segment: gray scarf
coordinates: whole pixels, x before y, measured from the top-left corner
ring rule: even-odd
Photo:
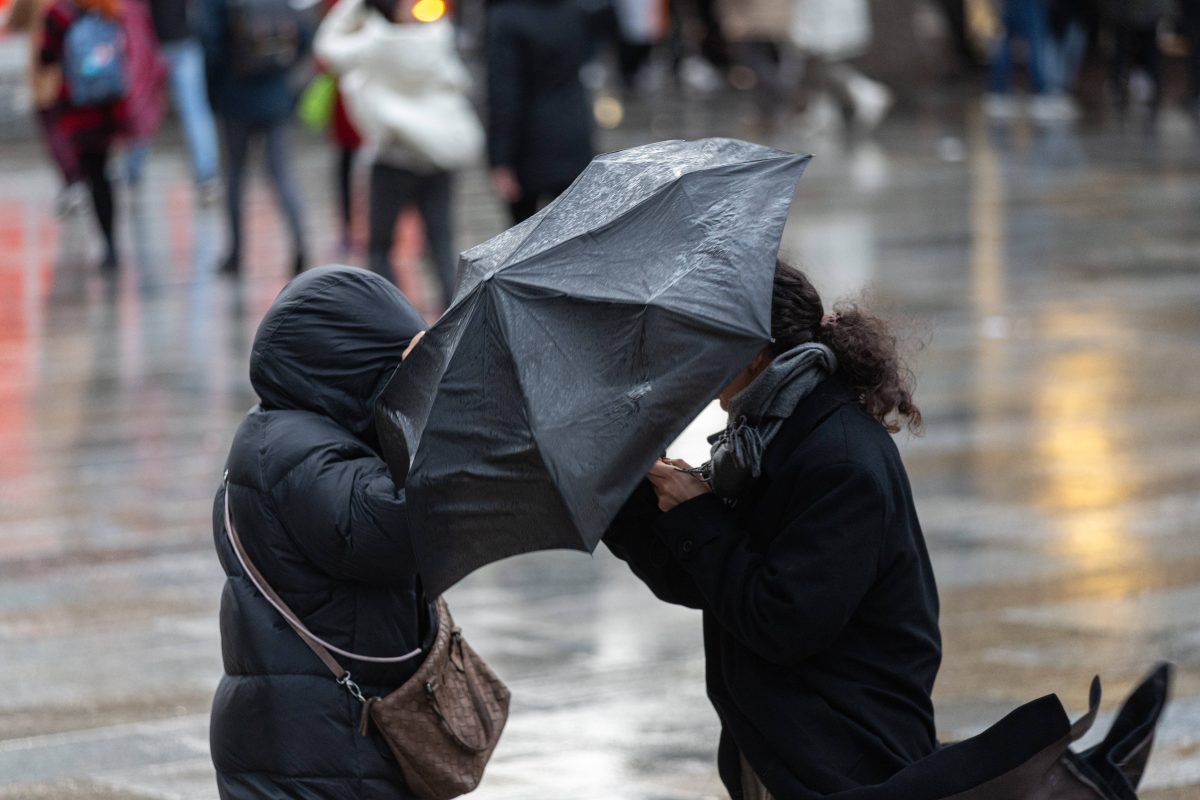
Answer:
[[[778,356],[749,384],[730,400],[728,427],[712,439],[711,459],[700,471],[716,494],[727,499],[736,500],[761,474],[761,459],[767,447],[800,402],[822,381],[837,370],[837,358],[829,347],[818,343],[804,343]]]

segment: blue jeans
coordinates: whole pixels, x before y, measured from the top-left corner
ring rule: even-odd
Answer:
[[[1075,89],[1079,71],[1088,45],[1088,33],[1082,24],[1072,21],[1067,26],[1060,41],[1051,36],[1046,36],[1042,61],[1043,75],[1048,90],[1056,92],[1069,92]]]
[[[290,118],[286,117],[276,122],[254,123],[228,118],[224,123],[227,150],[226,201],[230,235],[230,257],[235,263],[241,259],[243,238],[243,185],[249,149],[253,139],[264,139],[267,172],[290,234],[294,254],[302,254],[305,248],[300,196],[291,166],[293,161],[289,135]]]
[[[1042,66],[1042,59],[1045,52],[1048,33],[1048,25],[1044,0],[1004,0],[1002,13],[1003,35],[994,47],[989,69],[988,91],[995,94],[1007,94],[1010,90],[1012,66],[1012,52],[1014,43],[1019,40],[1025,43],[1028,56],[1028,75],[1031,90],[1036,94],[1043,94],[1047,89]]]
[[[216,128],[212,111],[208,101],[203,50],[198,39],[190,38],[162,44],[161,50],[167,65],[172,103],[181,121],[192,164],[193,177],[198,184],[216,178],[218,169],[218,148]],[[129,149],[125,168],[129,180],[135,183],[140,180],[144,163],[148,150],[148,141],[135,142]]]

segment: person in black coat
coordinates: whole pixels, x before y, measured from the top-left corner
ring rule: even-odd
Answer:
[[[850,305],[825,316],[819,295],[803,275],[781,264],[776,273],[772,314],[773,342],[719,395],[732,423],[718,438],[700,479],[681,461],[656,464],[607,533],[605,541],[662,600],[703,610],[708,693],[723,726],[718,758],[721,777],[735,800],[812,798],[882,782],[904,767],[933,753],[937,745],[931,694],[941,657],[937,590],[904,467],[890,435],[905,421],[916,430],[921,420],[887,325]]]
[[[591,51],[591,16],[577,0],[502,0],[489,6],[486,39],[488,106],[488,147],[494,192],[508,205],[514,224],[522,222],[567,188],[593,157],[591,105],[579,74]]]
[[[258,328],[250,359],[250,380],[260,400],[238,428],[226,463],[227,482],[216,495],[213,522],[216,548],[226,575],[220,617],[224,670],[213,704],[210,731],[212,756],[222,800],[412,798],[398,767],[380,734],[358,735],[362,705],[340,684],[244,574],[224,529],[224,504],[227,491],[232,519],[252,563],[314,634],[342,649],[371,657],[395,657],[430,644],[436,617],[418,582],[407,528],[404,491],[394,485],[379,451],[374,426],[374,401],[425,323],[396,287],[375,273],[347,267],[322,267],[297,277],[282,290]],[[419,659],[385,665],[346,659],[345,664],[365,693],[383,696],[401,685],[419,667]]]

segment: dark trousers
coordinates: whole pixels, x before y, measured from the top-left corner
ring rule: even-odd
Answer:
[[[1112,63],[1112,79],[1118,105],[1123,108],[1128,102],[1129,79],[1134,67],[1140,67],[1146,71],[1151,80],[1153,88],[1151,107],[1156,110],[1160,104],[1162,89],[1162,74],[1156,26],[1143,26],[1121,25],[1113,31],[1116,46]]]
[[[290,233],[294,254],[301,254],[305,251],[299,195],[290,166],[292,157],[287,119],[268,123],[252,123],[228,118],[224,123],[227,156],[226,196],[231,245],[231,260],[237,262],[242,254],[243,232],[243,184],[250,144],[254,138],[264,139],[267,172],[280,208]]]
[[[105,149],[79,151],[77,158],[79,168],[89,188],[97,221],[105,241],[106,249],[105,262],[110,263],[115,261],[114,204],[112,185],[107,173],[109,150]]]
[[[451,211],[452,177],[449,172],[442,171],[426,174],[378,162],[372,166],[369,190],[369,228],[368,261],[370,269],[392,281],[396,281],[390,258],[397,219],[404,208],[415,204],[424,224],[427,251],[432,262],[441,288],[443,303],[447,308],[453,299],[456,280],[456,260],[454,251]]]
[[[726,42],[722,32],[716,6],[716,0],[669,0],[669,12],[671,23],[670,34],[673,58],[676,65],[687,53],[688,28],[697,23],[703,32],[700,42],[700,55],[721,71],[729,67],[730,61]]]

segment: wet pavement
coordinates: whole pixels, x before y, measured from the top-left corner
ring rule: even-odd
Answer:
[[[868,285],[924,345],[916,361],[927,434],[900,438],[942,590],[945,659],[936,695],[942,737],[970,735],[1035,695],[1057,691],[1073,714],[1083,711],[1090,676],[1102,674],[1108,710],[1156,660],[1177,663],[1176,693],[1151,762],[1145,797],[1166,800],[1200,797],[1200,273],[1200,145],[1182,120],[1170,119],[1155,139],[1115,129],[990,128],[968,110],[895,120],[870,144],[811,139],[789,129],[760,139],[817,154],[796,201],[783,246],[833,298]],[[216,614],[221,577],[210,543],[211,501],[233,429],[252,402],[245,361],[256,322],[285,280],[286,239],[264,186],[252,194],[248,273],[238,284],[215,275],[224,229],[218,209],[195,206],[178,151],[167,141],[157,150],[144,185],[120,198],[125,262],[116,281],[104,281],[92,267],[99,253],[87,216],[55,220],[51,174],[33,144],[0,145],[0,687],[0,798],[214,799],[206,714],[220,668]],[[717,724],[704,696],[698,615],[660,604],[603,550],[593,558],[565,552],[524,557],[487,568],[451,592],[457,619],[514,690],[513,715],[479,798],[686,800],[723,796],[714,765]],[[735,103],[628,110],[625,128],[603,134],[606,149],[682,134],[746,135]],[[332,253],[332,153],[310,140],[299,151],[315,254]],[[478,171],[461,179],[459,244],[464,248],[500,231],[504,219]],[[429,279],[403,244],[404,286],[433,314]],[[700,435],[721,422],[710,414],[678,446],[681,455],[702,453]]]

